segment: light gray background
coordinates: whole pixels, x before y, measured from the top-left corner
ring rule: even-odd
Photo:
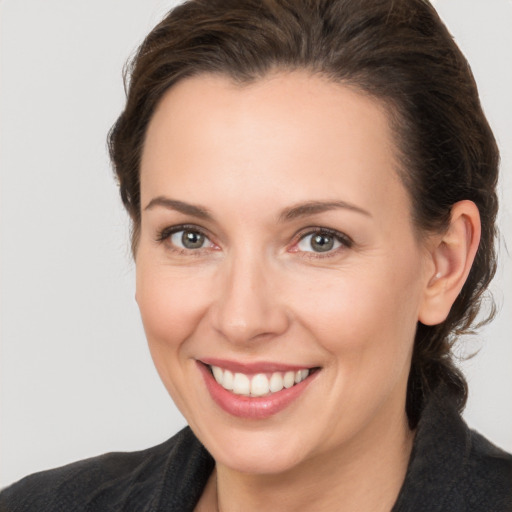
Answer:
[[[134,298],[134,268],[130,259],[126,217],[122,211],[106,153],[105,136],[124,103],[120,71],[127,57],[174,2],[157,0],[0,0],[0,45],[1,286],[1,388],[0,487],[29,473],[109,451],[141,449],[163,441],[185,424],[158,379],[150,359]],[[501,214],[500,221],[503,237],[511,246],[512,154],[512,3],[508,0],[437,0],[436,6],[473,66],[486,112],[502,148]],[[470,399],[466,413],[467,421],[504,448],[512,451],[512,263],[502,246],[502,265],[494,287],[501,311],[493,326],[485,330],[479,341],[469,341],[470,350],[481,348],[479,355],[464,365],[470,384]]]

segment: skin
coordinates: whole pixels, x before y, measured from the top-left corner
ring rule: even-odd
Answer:
[[[411,201],[397,174],[395,146],[384,109],[378,101],[341,85],[302,72],[282,72],[241,87],[225,76],[203,75],[181,81],[166,93],[148,127],[141,163],[141,232],[136,254],[137,298],[153,360],[166,388],[192,428],[217,463],[197,510],[390,510],[397,496],[407,467],[414,435],[408,428],[404,404],[416,324],[442,322],[467,276],[479,239],[478,211],[468,200],[455,205],[451,224],[446,233],[419,237],[411,221]],[[272,361],[308,367],[320,367],[320,371],[298,399],[280,413],[262,421],[232,417],[211,400],[195,361],[210,357],[239,361]],[[205,245],[197,250],[180,247],[180,235],[163,237],[161,232],[184,223],[206,234]],[[313,227],[335,230],[343,237],[330,252],[316,253],[308,236]],[[344,205],[313,212],[310,208],[291,218],[284,213],[309,202],[344,201]],[[175,209],[156,200],[163,197],[201,207],[210,217]]]

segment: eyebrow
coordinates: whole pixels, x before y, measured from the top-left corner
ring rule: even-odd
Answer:
[[[150,210],[157,206],[158,206],[177,211],[186,215],[191,215],[206,220],[213,220],[213,216],[211,214],[206,208],[181,201],[172,199],[163,196],[159,196],[152,199],[145,208],[145,210]]]
[[[372,217],[369,212],[350,203],[343,201],[312,201],[303,203],[284,209],[280,214],[278,218],[278,222],[288,222],[303,217],[337,209],[345,209],[356,212],[368,217]],[[177,211],[186,215],[191,215],[204,220],[213,220],[212,214],[204,207],[161,196],[152,199],[145,208],[145,210],[150,210],[158,206]]]
[[[310,202],[302,203],[285,209],[279,216],[279,221],[282,222],[290,221],[298,218],[337,209],[345,209],[356,212],[368,217],[372,217],[372,215],[367,211],[350,203],[343,201],[312,201]]]

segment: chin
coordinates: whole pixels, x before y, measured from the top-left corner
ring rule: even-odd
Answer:
[[[304,443],[289,435],[260,431],[237,433],[230,430],[225,435],[211,439],[205,439],[204,444],[217,463],[227,467],[235,471],[248,474],[277,474],[287,472],[300,464],[307,457],[304,448]]]
[[[259,452],[241,450],[237,454],[229,453],[223,454],[219,459],[215,459],[217,463],[221,464],[237,472],[248,474],[257,474],[264,475],[281,474],[291,470],[299,464],[300,460],[295,454],[285,453],[275,453],[274,451],[264,452],[260,450]]]

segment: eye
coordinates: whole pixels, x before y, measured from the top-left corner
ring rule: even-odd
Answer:
[[[204,234],[202,230],[194,226],[172,226],[164,229],[158,233],[156,240],[158,242],[165,242],[168,244],[168,248],[179,251],[196,251],[215,247],[215,246],[208,237]]]
[[[172,244],[177,247],[191,250],[204,248],[206,243],[210,240],[202,233],[196,230],[190,229],[184,229],[175,232],[169,237]]]
[[[296,246],[298,250],[303,252],[326,253],[334,251],[344,246],[348,248],[351,244],[350,240],[344,235],[335,231],[325,230],[318,230],[312,233],[308,233],[302,236]]]

